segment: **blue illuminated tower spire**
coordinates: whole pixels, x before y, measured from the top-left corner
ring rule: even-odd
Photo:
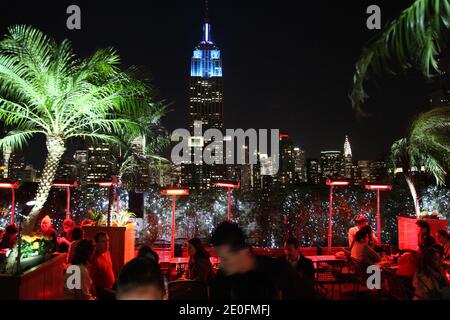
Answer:
[[[209,13],[208,0],[205,0],[205,6],[204,19],[203,32],[203,36],[202,43],[212,43],[211,36],[211,26],[209,22]]]
[[[203,29],[201,41],[194,49],[191,61],[189,97],[189,126],[192,137],[201,124],[202,133],[209,129],[215,129],[223,132],[223,78],[221,52],[218,46],[212,41],[211,34],[211,26],[209,16],[208,0],[204,1],[204,14]],[[186,164],[182,168],[182,184],[188,186],[193,189],[209,189],[214,181],[223,180],[223,165],[210,165],[206,164],[202,162]],[[198,147],[191,150],[192,160],[200,158],[195,156],[200,153],[204,151]],[[215,156],[219,157],[223,157],[222,151],[215,151]],[[204,145],[206,149],[211,140],[204,139]]]

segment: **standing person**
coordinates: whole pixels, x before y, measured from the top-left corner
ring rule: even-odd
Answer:
[[[198,281],[207,284],[211,279],[213,275],[213,270],[212,265],[210,260],[210,256],[202,244],[200,238],[193,238],[187,241],[189,260],[188,279]]]
[[[104,232],[100,232],[95,235],[95,252],[90,262],[90,267],[91,275],[96,293],[99,300],[108,300],[110,297],[110,290],[112,289],[115,282],[115,277],[112,265],[112,262],[109,250],[109,236]]]
[[[355,219],[356,226],[349,229],[348,234],[348,240],[350,251],[352,247],[356,233],[357,232],[362,228],[366,226],[368,226],[368,220],[364,216],[360,216]],[[370,238],[370,242],[372,246],[374,246],[378,244],[378,239],[371,232]]]
[[[56,251],[58,247],[58,238],[56,230],[53,228],[51,219],[47,214],[41,221],[40,229],[40,233],[44,236],[51,239],[53,246],[52,251]]]
[[[298,272],[300,276],[306,280],[311,282],[312,285],[314,281],[315,269],[312,260],[305,257],[299,250],[299,241],[294,237],[289,237],[284,244],[284,255],[279,258],[287,262]]]
[[[444,260],[449,259],[450,259],[450,237],[447,231],[442,229],[438,231],[438,237],[437,239],[439,244],[441,244],[444,248]]]
[[[80,240],[82,240],[84,237],[84,231],[81,227],[75,226],[72,231],[72,241],[69,247],[67,258],[67,262],[70,263],[72,258],[74,254],[75,249]]]
[[[162,275],[158,264],[153,259],[142,256],[133,259],[126,264],[123,267],[119,274],[117,288],[117,300],[165,300],[166,295],[163,276]]]
[[[312,286],[307,282],[300,278],[296,271],[286,262],[276,259],[270,257],[254,255],[250,247],[246,242],[246,237],[244,233],[236,223],[223,222],[217,226],[213,233],[211,241],[218,255],[221,259],[220,268],[214,280],[211,284],[211,296],[213,299],[228,300],[241,300],[245,299],[258,300],[295,299],[312,299],[316,297]]]
[[[419,259],[419,263],[417,271],[414,276],[413,285],[415,289],[415,294],[414,299],[419,300],[440,299],[439,295],[441,290],[448,287],[449,283],[446,277],[441,261],[439,252],[433,248],[425,248],[420,252]]]
[[[75,224],[73,220],[69,218],[68,218],[63,221],[61,235],[58,241],[59,245],[58,246],[58,252],[68,252],[70,244],[72,241],[72,231],[75,226]]]
[[[73,257],[69,267],[74,266],[78,267],[80,278],[80,288],[73,288],[73,283],[70,282],[72,275],[66,271],[64,282],[64,300],[94,300],[93,291],[92,280],[89,272],[89,268],[88,264],[94,253],[95,245],[93,241],[89,239],[83,239],[85,240],[80,240],[75,249]]]
[[[8,224],[10,225],[6,226],[5,231],[1,239],[0,244],[0,250],[3,249],[12,249],[14,246],[16,242],[16,238],[18,233],[18,227],[14,224]]]

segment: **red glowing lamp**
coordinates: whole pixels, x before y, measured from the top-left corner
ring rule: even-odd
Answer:
[[[18,181],[12,182],[10,182],[2,180],[0,183],[0,188],[5,189],[18,189],[20,187],[20,183]]]
[[[335,180],[333,181],[329,179],[326,180],[326,185],[333,186],[346,186],[350,184],[350,182],[349,181],[341,180]]]
[[[52,185],[53,187],[66,188],[66,218],[67,220],[70,216],[70,189],[71,187],[75,187],[77,186],[77,182],[75,181],[72,183],[61,181],[54,181]]]
[[[175,221],[176,201],[176,197],[179,196],[184,196],[189,195],[189,189],[182,188],[178,187],[170,187],[163,189],[161,192],[162,195],[171,196],[172,198],[172,221],[171,226],[172,230],[171,237],[171,255],[172,259],[174,257],[175,245]]]
[[[73,183],[63,182],[55,182],[51,185],[54,187],[75,187],[77,186],[77,182],[75,180]]]
[[[177,188],[167,188],[161,191],[162,196],[163,195],[170,196],[178,196],[189,195],[189,189]]]
[[[235,182],[231,182],[221,181],[222,182],[218,182],[214,183],[214,186],[218,187],[231,188],[240,188],[240,182],[236,183]]]
[[[101,187],[110,187],[114,185],[114,182],[110,181],[111,182],[100,182],[97,184]]]
[[[239,189],[240,187],[240,182],[224,181],[220,181],[213,184],[215,185],[213,186],[227,188],[228,204],[228,222],[231,222],[231,189]]]
[[[381,241],[381,223],[380,202],[380,191],[387,191],[392,189],[392,185],[380,184],[366,184],[365,187],[368,190],[376,191],[377,195],[377,232],[378,240]]]
[[[391,185],[373,184],[366,184],[365,187],[366,189],[371,190],[392,190],[392,186]]]
[[[284,139],[288,139],[289,137],[289,135],[287,134],[280,134],[279,136],[280,140]]]
[[[109,194],[110,192],[108,210],[107,221],[107,225],[110,226],[111,224],[111,210],[114,200],[114,191],[113,187],[117,186],[119,185],[117,177],[113,176],[111,181],[102,181],[97,183],[100,187],[109,188]],[[116,198],[116,210],[118,216],[120,213],[120,201],[118,195]]]
[[[349,181],[341,180],[335,180],[333,181],[329,179],[326,180],[326,185],[330,186],[329,199],[329,211],[328,232],[328,253],[331,254],[332,244],[332,226],[333,206],[333,191],[334,187],[344,186],[348,186],[350,183]]]

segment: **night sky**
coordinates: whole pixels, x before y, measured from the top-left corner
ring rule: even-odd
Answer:
[[[373,115],[369,118],[359,119],[352,109],[348,95],[351,88],[354,65],[364,45],[377,32],[366,29],[366,7],[372,3],[381,6],[383,25],[414,1],[398,0],[371,1],[355,0],[350,1],[222,0],[210,0],[210,18],[213,40],[222,50],[224,72],[225,128],[279,128],[282,132],[290,134],[296,144],[304,148],[308,157],[318,157],[320,150],[342,150],[345,134],[349,135],[355,159],[376,159],[387,152],[392,142],[404,136],[408,125],[414,115],[428,108],[429,86],[423,78],[413,71],[399,77],[382,79],[369,93],[371,97],[365,108]],[[8,25],[25,23],[36,26],[59,41],[67,37],[71,40],[77,54],[84,56],[99,48],[114,46],[121,55],[124,67],[139,65],[150,72],[153,84],[159,93],[159,98],[171,103],[171,112],[163,121],[169,130],[188,127],[188,82],[192,51],[202,38],[203,0],[123,0],[120,5],[110,1],[59,1],[3,1],[0,5],[0,33],[4,34]],[[71,31],[66,28],[66,7],[71,4],[79,4],[82,12],[82,29]],[[26,154],[27,160],[35,164],[43,163],[43,140],[33,140]]]

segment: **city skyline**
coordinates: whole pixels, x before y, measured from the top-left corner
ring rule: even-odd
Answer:
[[[371,89],[367,109],[373,117],[359,119],[350,106],[349,93],[356,60],[363,45],[376,33],[365,28],[367,0],[353,4],[318,4],[306,3],[301,11],[295,10],[293,1],[268,2],[262,1],[256,6],[249,2],[239,4],[219,1],[210,1],[210,19],[213,26],[214,38],[223,50],[225,107],[224,118],[225,128],[278,128],[291,136],[296,146],[302,146],[308,158],[319,156],[321,151],[340,148],[343,137],[349,135],[357,159],[376,159],[387,153],[392,143],[405,135],[410,119],[420,111],[428,108],[429,91],[425,82],[415,74],[383,81],[383,90]],[[56,40],[70,39],[79,55],[88,55],[96,48],[115,46],[121,54],[124,66],[139,65],[151,73],[152,82],[160,97],[170,104],[172,111],[162,120],[169,130],[189,127],[188,119],[190,58],[193,46],[201,36],[204,11],[202,1],[173,1],[132,4],[129,15],[116,7],[82,1],[77,2],[82,10],[83,22],[81,31],[69,31],[65,26],[67,4],[63,1],[50,9],[33,4],[20,9],[11,4],[6,8],[5,19],[0,22],[0,30],[5,31],[8,25],[23,23],[31,24],[45,31],[51,30]],[[385,2],[373,1],[383,9],[383,23],[395,16],[412,1]],[[36,138],[26,152],[26,157],[39,167],[43,164],[43,140]],[[339,44],[333,40],[341,33],[349,35]],[[17,10],[21,11],[21,19],[9,20]],[[348,14],[348,19],[337,19]],[[164,34],[158,33],[162,29],[166,30]],[[316,41],[325,38],[330,41]]]

